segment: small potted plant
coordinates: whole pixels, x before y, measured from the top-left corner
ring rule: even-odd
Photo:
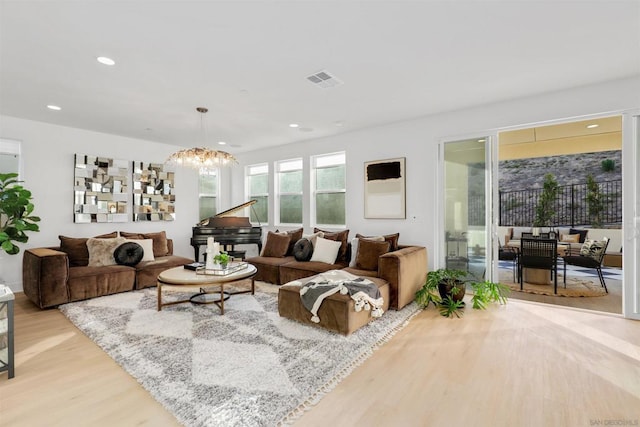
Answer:
[[[473,289],[472,305],[473,309],[485,309],[490,302],[506,303],[509,288],[505,285],[488,281],[475,280],[466,272],[459,270],[439,269],[428,273],[425,284],[416,294],[415,300],[419,306],[426,309],[431,302],[437,307],[441,315],[448,317],[462,317],[464,305],[463,299],[466,289],[467,281]]]
[[[438,307],[444,316],[449,317],[455,315],[459,318],[464,304],[462,300],[465,294],[466,286],[463,279],[467,276],[466,272],[459,270],[439,269],[437,270],[428,272],[425,284],[416,294],[416,302],[422,307],[426,309],[431,302]]]
[[[228,264],[231,260],[231,258],[228,254],[224,252],[220,252],[219,254],[215,255],[214,260],[217,263],[224,269],[226,269],[228,265]]]

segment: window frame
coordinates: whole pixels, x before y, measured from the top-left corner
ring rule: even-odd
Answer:
[[[202,170],[200,171],[198,177],[198,187],[199,217],[202,207],[202,198],[209,198],[213,197],[215,200],[215,210],[214,215],[219,212],[219,207],[220,199],[219,201],[220,185],[220,174],[219,168],[212,168],[214,169]],[[213,175],[216,177],[215,193],[200,193],[201,186],[201,182],[202,176],[210,176]],[[205,218],[200,218],[201,220]]]
[[[275,183],[274,187],[275,191],[275,204],[274,211],[276,220],[275,221],[276,224],[286,226],[302,226],[304,222],[304,165],[303,158],[295,158],[291,159],[281,160],[275,162],[274,172],[275,178]],[[297,223],[286,223],[281,221],[280,209],[281,205],[281,196],[300,196],[301,200],[300,213],[301,222]],[[299,192],[283,192],[280,190],[281,174],[289,172],[296,172],[300,170],[300,175],[301,179]],[[288,163],[296,163],[300,166],[296,168],[289,168],[282,170],[284,165]]]
[[[311,222],[314,227],[323,228],[346,229],[347,216],[346,215],[346,195],[347,191],[346,162],[346,151],[341,151],[339,152],[335,152],[311,156],[310,169],[310,186],[311,190],[310,205],[311,210],[310,215]],[[345,219],[344,224],[325,224],[317,221],[317,207],[316,205],[317,195],[322,194],[338,194],[341,193],[345,194],[345,210],[344,215]],[[344,180],[344,189],[317,190],[316,170],[320,169],[327,169],[343,164],[345,173]],[[342,163],[335,163],[327,165],[318,166],[318,160],[321,159],[338,155],[342,155]]]
[[[267,217],[265,222],[259,221],[257,222],[251,221],[251,212],[253,208],[252,206],[248,207],[246,215],[249,219],[252,225],[257,225],[264,226],[269,225],[270,208],[269,207],[271,198],[270,189],[270,173],[271,169],[268,162],[260,163],[245,166],[245,192],[247,200],[251,200],[256,197],[266,197],[267,211]],[[251,177],[260,176],[265,174],[267,178],[267,192],[265,193],[251,194]],[[262,168],[266,169],[265,172],[252,173],[253,170],[257,170]]]

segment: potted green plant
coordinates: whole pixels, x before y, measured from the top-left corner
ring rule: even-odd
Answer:
[[[463,298],[465,293],[466,287],[465,283],[463,279],[467,276],[466,272],[459,270],[439,269],[437,270],[428,272],[425,284],[416,294],[415,299],[419,306],[426,308],[432,303],[441,310],[446,317],[453,315],[459,316],[464,305]]]
[[[489,303],[494,302],[502,304],[506,303],[509,288],[505,285],[484,280],[485,281],[476,280],[467,272],[459,270],[440,269],[427,273],[426,281],[422,288],[417,291],[415,300],[419,306],[426,309],[432,303],[437,307],[441,315],[448,317],[462,317],[464,306],[463,298],[466,290],[466,283],[469,283],[474,292],[472,299],[472,308],[477,309],[486,309]]]
[[[227,267],[228,263],[231,261],[231,257],[226,253],[224,252],[220,252],[220,253],[214,256],[214,261],[218,263],[223,269]]]
[[[31,215],[34,209],[31,192],[20,185],[16,173],[9,173],[7,174],[0,174],[0,248],[8,254],[13,255],[19,253],[20,249],[15,243],[24,243],[28,241],[28,237],[27,232],[35,232],[39,231],[39,227],[36,223],[40,221],[39,217]]]

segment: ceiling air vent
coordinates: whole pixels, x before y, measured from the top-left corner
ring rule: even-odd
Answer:
[[[308,80],[313,83],[317,86],[322,88],[326,88],[333,87],[344,83],[326,71],[321,71],[317,73],[307,77]]]

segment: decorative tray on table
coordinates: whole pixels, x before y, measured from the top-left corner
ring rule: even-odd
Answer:
[[[205,275],[221,276],[225,276],[247,268],[249,263],[243,262],[230,262],[224,268],[218,264],[214,264],[214,269],[209,269],[205,267],[201,267],[196,269],[196,274]]]

